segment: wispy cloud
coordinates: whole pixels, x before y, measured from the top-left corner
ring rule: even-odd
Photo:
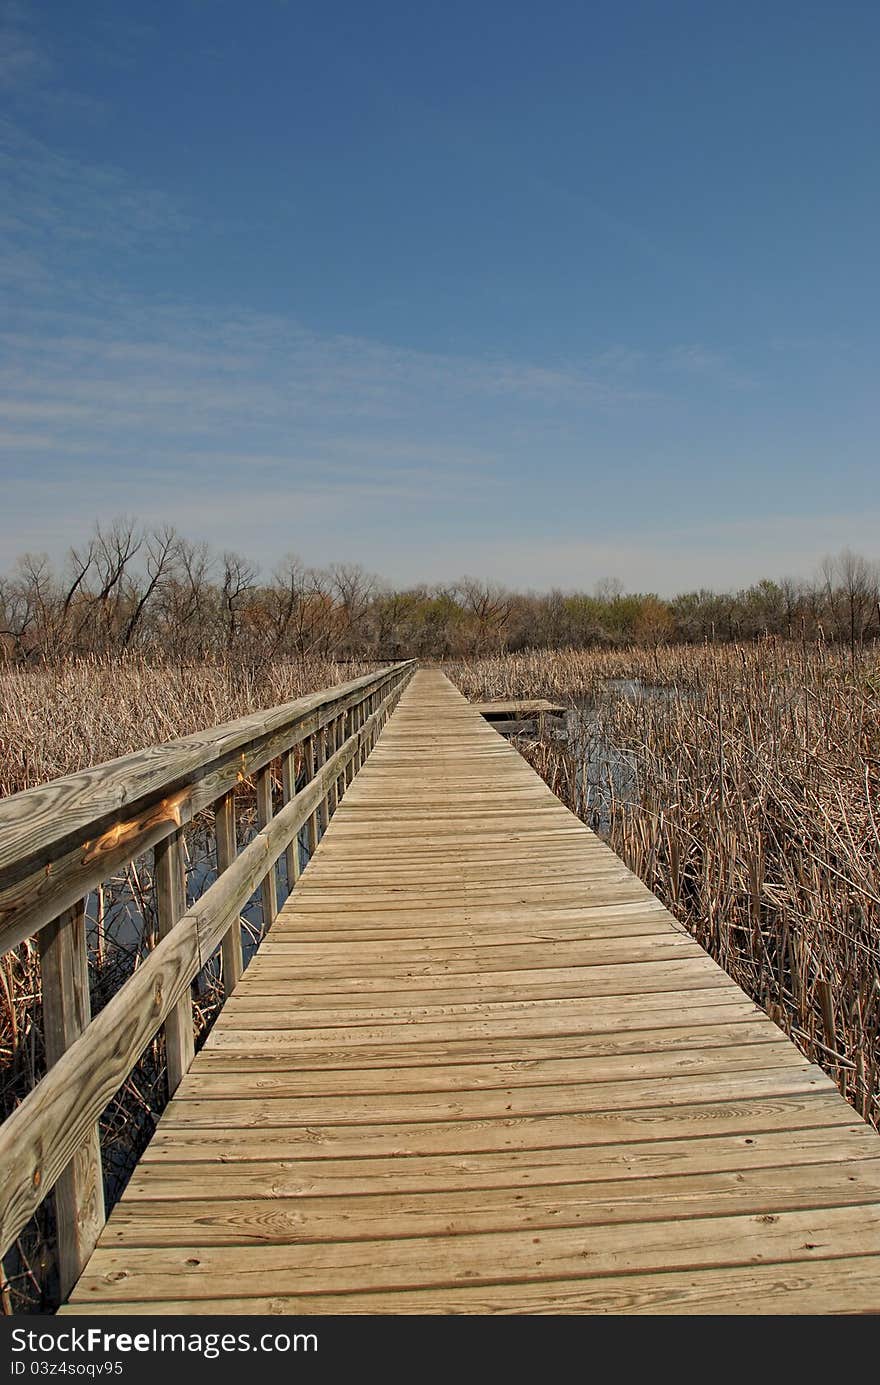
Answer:
[[[4,254],[27,253],[39,264],[58,262],[60,253],[67,255],[76,244],[140,247],[182,234],[190,224],[188,217],[159,189],[143,186],[115,167],[84,162],[54,150],[11,120],[0,120],[0,173],[5,187],[4,208],[0,213],[0,232]]]
[[[688,378],[698,374],[720,392],[742,388],[737,368],[715,349],[697,342],[651,351],[621,343],[582,358],[421,351],[365,336],[316,330],[292,317],[207,302],[161,301],[128,288],[124,261],[164,252],[204,230],[186,207],[120,168],[81,160],[35,136],[18,119],[0,121],[0,173],[9,192],[0,215],[0,284],[8,305],[0,332],[0,470],[3,476],[0,567],[25,547],[59,552],[96,518],[134,512],[145,520],[169,519],[194,536],[245,549],[251,541],[267,563],[289,547],[300,547],[309,562],[355,557],[399,580],[487,568],[498,526],[514,531],[519,520],[570,533],[578,518],[570,495],[589,493],[591,469],[607,474],[600,439],[688,399]],[[32,66],[20,58],[21,90],[40,87],[52,60],[34,39]],[[134,31],[106,38],[120,60],[146,36]],[[442,563],[442,555],[470,545],[470,557]],[[37,33],[8,7],[21,35]],[[421,536],[408,559],[408,533]]]
[[[35,32],[32,12],[22,4],[9,0],[0,7],[0,87],[13,91],[45,82],[53,74],[54,66],[43,44]]]

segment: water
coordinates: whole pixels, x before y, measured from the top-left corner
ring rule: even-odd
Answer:
[[[603,687],[609,692],[618,693],[628,701],[635,702],[657,700],[669,700],[681,694],[675,686],[647,683],[642,680],[634,678],[617,678],[604,680]]]
[[[639,798],[638,758],[634,751],[622,748],[609,739],[599,715],[599,698],[578,699],[567,711],[564,729],[557,734],[565,739],[567,752],[575,764],[577,812],[595,831],[606,835],[610,829],[614,806],[638,804]],[[666,701],[680,694],[675,687],[648,683],[636,678],[616,678],[603,681],[604,693],[619,696],[633,703],[655,700]]]

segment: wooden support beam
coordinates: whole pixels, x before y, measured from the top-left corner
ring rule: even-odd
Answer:
[[[317,768],[318,740],[320,733],[310,737],[304,744],[304,763],[306,782],[310,781],[314,778]],[[310,858],[316,849],[319,837],[319,820],[318,807],[309,816],[307,824],[307,837],[309,854]]]
[[[51,1068],[86,1028],[91,1018],[84,900],[39,932],[39,948],[42,983],[43,1029],[47,1068]],[[54,1193],[57,1229],[57,1258],[61,1293],[65,1297],[77,1280],[96,1243],[105,1221],[105,1214],[99,1128],[94,1122],[55,1185]]]
[[[215,829],[218,875],[227,869],[235,859],[237,852],[234,791],[230,791],[215,804]],[[232,993],[243,971],[243,963],[240,920],[235,918],[223,939],[221,946],[222,967],[224,990],[227,997]]]
[[[157,844],[154,850],[154,866],[157,912],[157,930],[160,941],[168,935],[186,911],[182,828]],[[194,1058],[194,1038],[191,991],[186,991],[166,1018],[164,1026],[168,1096],[173,1095]]]

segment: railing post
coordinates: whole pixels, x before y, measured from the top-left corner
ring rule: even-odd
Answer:
[[[183,831],[179,828],[158,843],[154,849],[154,866],[157,909],[157,929],[159,939],[165,937],[185,911],[185,884],[183,850]],[[191,993],[188,989],[166,1019],[164,1026],[168,1095],[172,1097],[194,1058],[194,1038]]]
[[[314,777],[317,769],[317,733],[308,737],[303,746],[304,769],[307,783]],[[318,840],[318,811],[317,806],[307,821],[307,838],[310,859],[314,853]]]
[[[88,1024],[91,1018],[84,900],[39,931],[38,940],[42,980],[43,1031],[47,1067],[53,1066]],[[56,1182],[54,1190],[57,1230],[57,1256],[61,1296],[66,1298],[92,1252],[105,1221],[105,1215],[99,1129],[96,1122]]]
[[[378,704],[378,691],[371,694],[369,702],[369,716],[373,715]],[[376,742],[376,729],[374,725],[371,729],[369,737],[369,751],[372,752]]]
[[[230,790],[215,803],[215,832],[218,876],[231,865],[237,855],[234,790]],[[226,996],[232,993],[243,971],[243,962],[240,919],[236,917],[223,938],[221,948],[223,983]]]
[[[347,712],[343,721],[342,738],[343,743],[354,734],[357,724],[357,708],[353,707]],[[349,786],[353,780],[356,770],[356,757],[353,756],[346,765],[343,777],[345,787]]]
[[[266,827],[273,815],[271,764],[258,771],[256,778],[256,790],[258,830]],[[274,864],[261,883],[261,905],[264,935],[270,930],[278,911],[277,886]]]
[[[339,778],[337,774],[329,784],[327,799],[327,824],[338,806],[339,796]],[[328,746],[328,758],[332,758],[338,746],[338,734],[339,720],[338,716],[329,723],[327,730]]]
[[[356,711],[356,729],[359,734],[366,720],[366,699],[358,704]],[[366,745],[365,741],[361,741],[358,748],[356,759],[357,770],[362,769],[366,758]]]
[[[282,783],[283,800],[286,805],[294,798],[296,790],[295,757],[294,749],[284,753],[282,760]],[[300,875],[299,840],[298,831],[293,838],[285,853],[288,889],[292,890]]]
[[[319,731],[316,739],[315,774],[317,775],[323,767],[326,761],[329,732],[329,727],[325,725]],[[318,839],[322,837],[329,823],[329,789],[320,802],[318,814]]]
[[[349,716],[348,711],[343,711],[337,721],[335,750],[340,750],[347,738],[347,729]],[[337,805],[344,795],[347,784],[348,765],[338,775],[336,780],[337,788]]]

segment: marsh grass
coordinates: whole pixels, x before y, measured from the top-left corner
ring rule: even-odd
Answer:
[[[468,698],[544,696],[574,706],[569,737],[521,743],[522,751],[553,790],[588,823],[600,825],[611,846],[811,1059],[824,1066],[859,1113],[880,1126],[880,663],[873,649],[857,660],[821,646],[766,641],[756,645],[527,653],[454,664],[446,669]],[[635,770],[627,794],[616,793],[614,767],[623,755]],[[584,766],[584,744],[607,764]],[[596,780],[602,781],[601,813],[596,803]],[[620,680],[632,680],[630,691],[621,691]]]
[[[149,746],[208,728],[365,674],[377,665],[365,662],[340,663],[320,658],[253,666],[222,659],[194,663],[160,662],[135,655],[124,657],[86,657],[33,666],[0,665],[0,797]]]

